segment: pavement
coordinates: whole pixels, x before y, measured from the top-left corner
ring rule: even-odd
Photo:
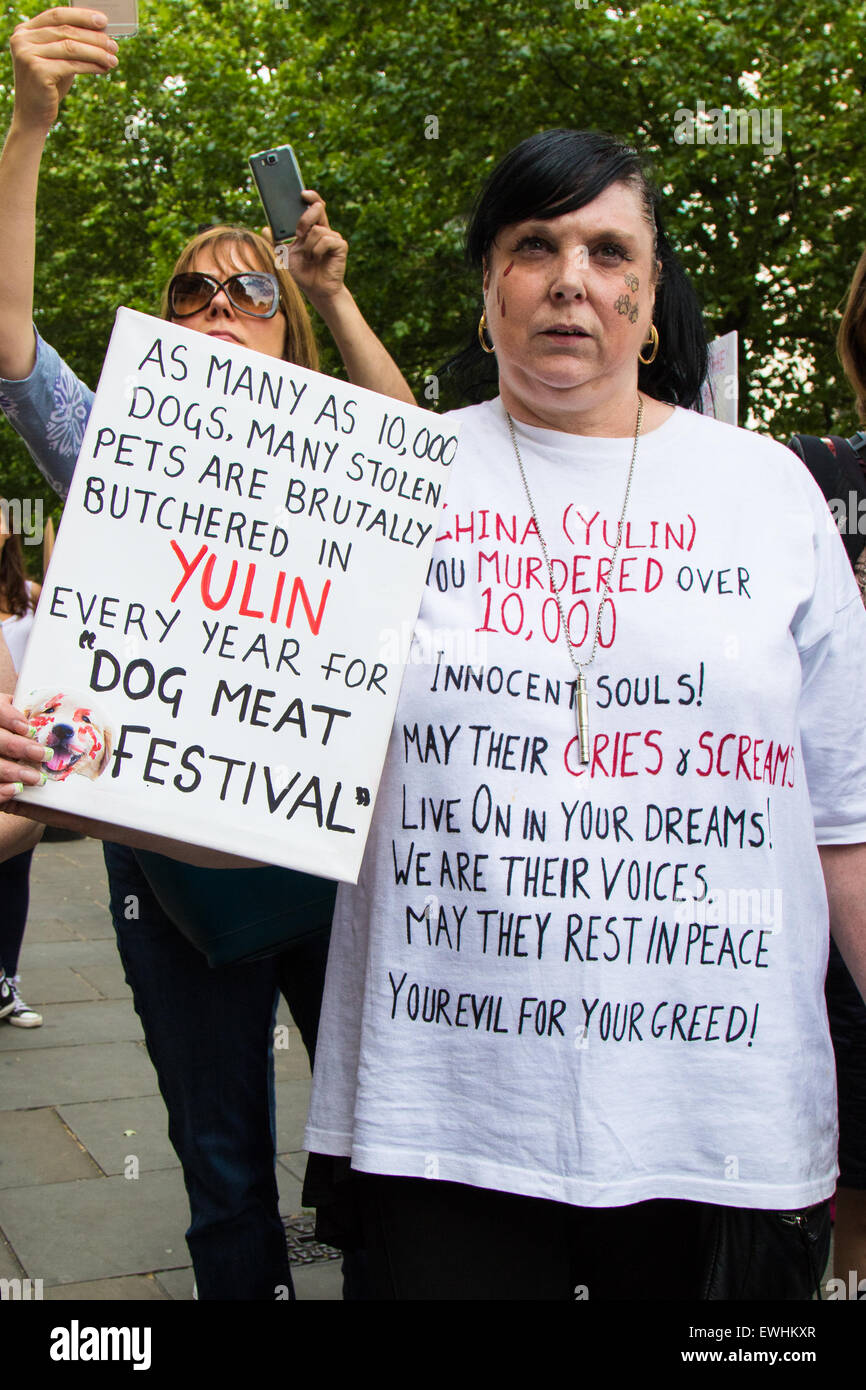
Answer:
[[[31,876],[31,905],[19,969],[23,997],[45,1017],[43,1027],[24,1030],[0,1020],[0,1279],[40,1280],[44,1300],[192,1300],[193,1274],[184,1235],[189,1216],[181,1169],[167,1136],[167,1116],[116,949],[100,843],[89,839],[41,843],[35,851]],[[341,1300],[340,1262],[309,1241],[311,1214],[301,1208],[301,1188],[306,1157],[301,1144],[311,1079],[306,1052],[282,1000],[276,1027],[288,1027],[288,1046],[275,1049],[280,1209],[294,1236],[291,1244],[303,1262],[291,1264],[298,1300]]]

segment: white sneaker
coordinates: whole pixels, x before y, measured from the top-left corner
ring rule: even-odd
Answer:
[[[7,978],[14,1000],[12,1011],[7,1015],[9,1024],[24,1028],[34,1028],[43,1025],[43,1016],[31,1008],[23,999],[19,991],[19,976]]]
[[[15,1006],[15,996],[13,992],[11,983],[6,976],[4,971],[0,968],[0,1019],[7,1017],[13,1010]]]

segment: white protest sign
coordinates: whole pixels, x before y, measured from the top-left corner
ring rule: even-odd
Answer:
[[[119,311],[19,681],[16,701],[53,754],[45,766],[50,781],[20,798],[95,819],[347,881],[357,879],[409,645],[436,534],[437,512],[458,444],[453,430],[427,411],[127,309]]]
[[[738,413],[738,331],[733,331],[711,341],[708,345],[708,362],[707,375],[701,390],[701,400],[703,412],[723,422],[736,425]]]

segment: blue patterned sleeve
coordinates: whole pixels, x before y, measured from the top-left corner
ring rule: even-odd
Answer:
[[[25,443],[39,470],[54,490],[64,499],[68,492],[95,394],[76,376],[55,350],[41,339],[34,327],[36,342],[36,363],[30,375],[22,380],[0,379],[0,407],[9,422]]]

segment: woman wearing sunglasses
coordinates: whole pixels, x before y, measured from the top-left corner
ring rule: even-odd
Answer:
[[[292,1289],[274,1167],[272,1025],[278,990],[282,991],[313,1059],[335,886],[323,883],[304,938],[275,957],[213,970],[160,907],[133,849],[107,842],[104,847],[118,947],[167,1107],[169,1133],[184,1170],[192,1217],[187,1235],[200,1299],[283,1299]],[[32,328],[36,190],[43,143],[76,73],[105,73],[117,64],[116,45],[104,32],[105,16],[89,10],[48,11],[17,27],[11,42],[15,68],[15,109],[0,166],[0,236],[8,262],[19,268],[0,288],[0,405],[59,494],[67,491],[94,396]],[[325,320],[339,348],[351,381],[411,402],[413,398],[400,373],[359,312],[343,280],[347,243],[329,227],[323,202],[312,193],[283,267],[264,238],[238,227],[215,227],[196,236],[182,252],[163,300],[162,316],[199,332],[314,369],[319,365],[314,335],[296,280]],[[6,697],[0,697],[0,798],[12,795],[11,782],[38,783],[40,755]],[[297,876],[285,870],[285,897],[291,901]]]

